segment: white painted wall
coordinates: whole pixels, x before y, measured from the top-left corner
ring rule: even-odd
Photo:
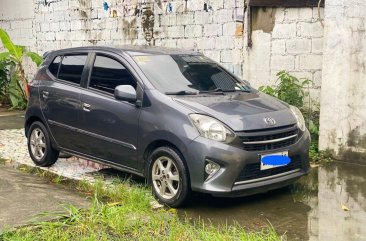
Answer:
[[[12,39],[16,44],[25,46],[30,48],[34,51],[36,42],[35,39],[35,30],[33,27],[33,22],[35,17],[34,4],[34,0],[0,0],[0,28],[5,29]],[[28,60],[25,60],[24,64],[26,72],[30,79],[33,78],[36,68],[35,64]],[[0,43],[0,51],[3,51],[3,47]]]
[[[0,3],[0,19],[3,20],[26,19],[33,18],[34,16],[34,4],[33,0],[1,0]]]
[[[322,92],[320,126],[320,148],[324,150],[328,149],[332,150],[337,157],[351,161],[366,163],[366,1],[362,0],[327,0],[325,12],[325,25]]]

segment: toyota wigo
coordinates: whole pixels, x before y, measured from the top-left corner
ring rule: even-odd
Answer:
[[[44,55],[44,61],[34,79],[28,86],[30,97],[26,115],[25,130],[30,155],[35,164],[48,167],[56,162],[60,152],[66,153],[109,165],[121,170],[145,177],[152,186],[153,194],[160,202],[176,208],[188,200],[192,191],[207,193],[217,196],[234,197],[259,193],[289,185],[309,171],[308,151],[310,138],[302,115],[298,109],[256,90],[215,62],[199,53],[173,49],[146,47],[126,47],[120,48],[98,47],[83,47],[49,52]]]

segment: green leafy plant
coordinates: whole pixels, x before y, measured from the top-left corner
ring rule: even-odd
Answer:
[[[9,95],[9,98],[13,108],[25,108],[28,98],[28,94],[26,90],[27,86],[27,81],[23,65],[23,61],[25,57],[29,57],[38,67],[42,62],[42,57],[36,53],[25,50],[27,49],[23,46],[17,45],[12,42],[9,36],[6,31],[0,28],[0,39],[4,47],[8,51],[0,53],[0,61],[9,64],[4,68],[11,73],[7,73],[7,77],[10,77],[10,81],[3,80],[2,84],[3,86],[5,82],[9,84],[5,89]]]
[[[10,81],[9,72],[9,67],[8,69],[9,63],[6,61],[0,61],[0,104],[6,104],[9,102],[8,93],[8,86]]]
[[[311,136],[312,141],[311,142],[310,151],[310,155],[311,159],[315,160],[317,157],[319,151],[318,147],[319,131],[319,121],[320,115],[319,106],[315,105],[310,108],[302,108],[302,112],[305,118],[306,124]]]
[[[309,94],[303,90],[312,82],[308,79],[299,79],[285,71],[280,71],[276,76],[278,77],[275,87],[267,86],[263,86],[259,87],[259,90],[269,95],[273,96],[282,100],[291,105],[293,105],[299,108],[302,108],[304,103],[304,98]]]

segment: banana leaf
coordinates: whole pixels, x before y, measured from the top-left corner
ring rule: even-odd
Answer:
[[[19,46],[14,44],[11,40],[9,36],[6,31],[0,28],[0,40],[2,41],[3,45],[16,60],[21,61],[21,59],[23,55],[24,50],[23,46]]]
[[[9,97],[12,107],[12,108],[17,109],[22,109],[26,106],[26,102],[23,97],[23,91],[20,86],[18,76],[19,75],[16,74],[12,75],[10,83],[9,82],[9,87],[8,91]]]
[[[38,68],[41,64],[43,60],[43,58],[41,56],[34,52],[27,52],[26,55],[31,58],[34,63],[36,63],[36,64]]]

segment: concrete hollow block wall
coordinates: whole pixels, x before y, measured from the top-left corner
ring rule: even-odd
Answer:
[[[95,45],[153,45],[189,49],[199,51],[222,64],[232,72],[249,81],[256,87],[261,85],[274,84],[276,78],[275,74],[281,70],[287,70],[299,77],[309,78],[315,82],[312,88],[312,96],[318,103],[321,82],[322,44],[323,31],[318,20],[318,13],[317,8],[253,8],[253,29],[252,33],[253,47],[249,48],[245,42],[248,34],[245,21],[244,0],[215,0],[210,1],[198,0],[175,0],[166,2],[159,0],[133,0],[129,1],[115,0],[106,0],[106,5],[100,0],[34,0],[25,2],[20,0],[3,0],[0,4],[0,26],[8,31],[14,42],[24,45],[41,54],[50,50],[71,47]],[[35,68],[29,63],[28,70],[29,76],[33,75]]]

